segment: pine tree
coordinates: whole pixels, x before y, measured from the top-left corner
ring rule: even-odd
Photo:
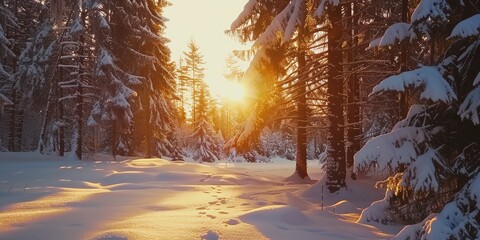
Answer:
[[[204,70],[205,70],[203,66],[205,63],[199,49],[198,45],[192,40],[188,44],[188,52],[183,52],[185,61],[184,65],[185,69],[184,70],[187,74],[190,88],[191,98],[191,110],[192,122],[194,125],[198,122],[197,119],[197,99],[199,95],[199,90],[203,81],[204,77]]]
[[[104,95],[93,110],[91,120],[97,122],[109,123],[112,134],[112,154],[131,155],[136,147],[143,143],[145,152],[147,156],[164,154],[167,148],[172,148],[168,135],[173,130],[174,110],[173,100],[174,92],[174,86],[173,69],[170,62],[170,51],[166,45],[167,39],[162,36],[165,28],[165,19],[161,16],[163,7],[168,3],[164,1],[139,0],[132,4],[128,1],[115,2],[101,0],[97,1],[90,1],[90,7],[94,9],[97,29],[100,35],[100,52],[95,71],[97,77],[106,78],[109,84],[100,87],[105,90]]]
[[[207,114],[208,114],[207,88],[206,84],[202,82],[200,85],[198,101],[197,110],[198,119],[195,125],[195,131],[193,135],[195,153],[194,154],[194,159],[204,162],[213,162],[218,160],[220,155],[220,147],[214,136],[213,128],[210,120]]]
[[[5,105],[9,105],[10,107],[9,146],[9,151],[15,151],[16,127],[16,116],[18,104],[17,96],[12,77],[17,56],[15,53],[14,45],[13,30],[19,28],[15,14],[10,10],[8,4],[7,6],[3,0],[0,4],[0,87],[0,94],[2,94],[2,112]]]
[[[442,239],[475,239],[479,237],[477,214],[479,203],[474,196],[478,192],[475,187],[478,180],[479,124],[478,106],[480,106],[478,86],[478,72],[480,55],[478,37],[479,22],[476,10],[479,6],[478,1],[465,1],[463,4],[437,0],[435,1],[420,1],[411,18],[411,26],[403,31],[398,31],[400,25],[392,25],[397,31],[386,31],[383,39],[403,39],[407,36],[415,36],[409,40],[427,48],[430,52],[430,56],[424,59],[425,64],[435,63],[430,66],[425,66],[387,78],[374,88],[372,94],[378,95],[390,91],[404,92],[408,89],[416,89],[415,93],[419,93],[419,100],[417,104],[411,106],[407,117],[396,125],[394,129],[389,133],[370,140],[355,156],[355,164],[357,168],[366,169],[375,164],[379,170],[388,170],[392,175],[384,183],[388,188],[384,199],[373,204],[363,212],[360,221],[400,222],[409,224],[418,223],[407,227],[397,235],[397,239],[426,239],[442,237]],[[440,34],[439,27],[448,29],[447,34]],[[390,40],[387,45],[396,43]],[[435,212],[440,212],[435,215],[429,215]]]

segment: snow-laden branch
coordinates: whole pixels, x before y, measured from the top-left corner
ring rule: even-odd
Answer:
[[[476,88],[469,93],[463,102],[460,106],[458,113],[459,116],[463,119],[469,119],[476,125],[480,124],[479,111],[478,111],[480,107],[480,86],[479,84]]]
[[[437,67],[424,66],[424,67],[389,77],[381,82],[375,87],[370,95],[379,94],[388,91],[404,92],[406,88],[411,87],[415,88],[424,87],[423,91],[420,96],[422,99],[426,99],[434,101],[451,102],[457,99],[457,97],[454,91],[450,85],[439,72]]]
[[[286,27],[286,22],[290,17],[295,7],[295,2],[297,2],[298,1],[294,1],[292,2],[291,2],[275,17],[271,23],[254,43],[253,46],[258,46],[269,43],[272,39],[276,39],[277,33],[278,32],[284,32],[284,31]]]
[[[447,0],[422,0],[417,6],[412,15],[411,20],[412,23],[419,21],[421,21],[425,19],[432,18],[434,19],[439,18],[443,20],[448,20],[448,12],[451,10],[449,4],[445,1]]]
[[[9,105],[13,105],[13,102],[12,102],[4,95],[0,93],[0,112],[3,112],[4,106]]]
[[[372,41],[367,49],[367,50],[374,47],[383,47],[393,45],[397,43],[408,39],[412,40],[412,39],[416,38],[416,36],[411,25],[412,24],[401,22],[394,24],[387,28],[383,36]]]
[[[295,1],[295,5],[292,14],[289,19],[285,29],[284,35],[284,39],[286,40],[290,40],[293,36],[297,26],[302,24],[303,19],[305,19],[306,13],[306,9],[304,8],[305,4],[305,0],[299,0]]]
[[[232,31],[238,28],[247,21],[252,14],[258,2],[258,0],[249,0],[244,7],[243,11],[240,13],[236,20],[231,24],[230,28]]]
[[[455,26],[450,35],[447,39],[453,38],[455,37],[468,38],[466,37],[476,36],[480,35],[479,28],[480,30],[480,14],[476,14],[471,17],[464,20],[460,22]]]
[[[402,128],[396,129],[389,133],[379,136],[368,141],[363,148],[354,155],[354,163],[355,169],[366,169],[373,165],[375,165],[380,171],[385,170],[392,170],[402,164],[408,164],[417,159],[419,155],[417,147],[420,143],[424,142],[427,137],[423,128],[417,127],[404,127]]]

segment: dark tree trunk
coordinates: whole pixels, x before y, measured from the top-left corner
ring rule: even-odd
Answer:
[[[84,63],[84,58],[80,56],[79,60],[78,79],[76,93],[77,94],[76,99],[76,107],[75,111],[76,119],[76,132],[77,130],[76,137],[76,149],[74,149],[77,157],[80,161],[82,159],[83,141],[83,85],[82,87],[83,81],[83,77],[84,71],[83,67]],[[85,49],[84,48],[85,40],[83,35],[80,35],[79,40],[79,55],[84,56]],[[85,22],[86,14],[85,10],[82,10],[81,15],[82,23],[85,27]]]
[[[399,99],[400,119],[400,120],[407,117],[409,107],[408,100],[408,95],[407,91],[400,93]],[[408,67],[407,68],[408,62],[408,42],[404,41],[401,44],[400,69],[401,73],[407,71]],[[408,1],[410,0],[402,0],[402,22],[408,22]]]
[[[153,130],[152,131],[153,125],[151,119],[151,108],[149,99],[149,95],[147,95],[146,100],[147,105],[146,106],[146,122],[148,126],[147,125],[145,133],[146,149],[146,156],[147,158],[151,158],[153,155]],[[154,94],[152,93],[151,93],[149,94]]]
[[[297,130],[296,153],[296,173],[303,179],[308,177],[307,170],[307,135],[306,131],[307,123],[306,93],[306,87],[305,80],[300,77],[298,84],[298,95],[296,99],[297,109]],[[305,54],[304,50],[300,50],[297,58],[298,62],[298,75],[303,76],[302,72],[305,70],[306,61],[305,60]]]
[[[304,179],[308,177],[307,168],[307,133],[306,129],[307,125],[307,114],[306,91],[306,77],[304,73],[306,69],[306,56],[305,50],[306,46],[304,38],[305,38],[305,26],[300,26],[298,32],[298,53],[297,57],[298,67],[298,80],[296,104],[297,106],[297,128],[296,151],[296,173],[300,178]],[[303,8],[304,10],[306,6],[304,4]]]
[[[23,133],[24,114],[24,110],[22,108],[18,111],[17,118],[17,124],[16,135],[17,143],[16,147],[17,151],[22,151],[23,147],[22,143]]]
[[[13,84],[12,87],[12,97],[11,102],[12,100],[13,105],[11,106],[10,115],[9,144],[9,151],[14,152],[16,151],[16,139],[17,135],[16,133],[16,129],[17,113],[16,115],[17,107],[17,92]]]
[[[64,113],[63,102],[59,101],[58,103],[59,119],[61,123],[61,124],[59,127],[59,156],[64,156],[65,149],[65,145],[64,120]],[[63,91],[60,87],[59,92],[59,96],[60,98],[63,97]]]
[[[358,19],[357,17],[353,17],[348,23],[347,30],[349,34],[350,50],[347,56],[348,65],[350,69],[348,81],[348,86],[349,92],[348,97],[347,118],[348,122],[347,135],[348,140],[347,155],[347,167],[352,167],[354,163],[354,155],[360,148],[360,140],[358,139],[361,133],[360,105],[359,84],[359,80],[356,72],[356,65],[352,63],[356,62],[357,55],[358,39],[357,35]],[[355,15],[357,10],[356,7],[356,3],[347,3],[347,18]]]
[[[114,158],[115,160],[117,153],[117,131],[116,120],[111,120],[111,151],[112,155]]]
[[[342,70],[342,62],[341,41],[342,27],[341,23],[342,13],[340,6],[329,5],[328,14],[331,24],[328,30],[328,81],[327,86],[329,123],[330,121],[328,140],[329,145],[327,163],[327,186],[330,192],[336,192],[342,187],[346,186],[345,180],[346,176],[346,163],[345,154],[344,133],[342,125],[344,124],[343,97],[343,79],[341,74]]]

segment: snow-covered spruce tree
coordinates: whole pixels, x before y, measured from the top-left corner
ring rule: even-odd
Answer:
[[[222,146],[219,146],[219,142],[214,134],[213,128],[210,119],[207,114],[208,112],[207,92],[208,90],[206,85],[203,81],[200,85],[198,100],[197,111],[197,121],[194,125],[194,132],[192,136],[193,140],[193,158],[198,161],[205,162],[213,162],[219,159],[221,152]]]
[[[61,131],[61,137],[63,137],[63,127],[65,124],[63,113],[63,109],[64,101],[72,101],[73,109],[72,116],[73,120],[71,124],[72,128],[72,135],[70,140],[71,150],[77,160],[82,158],[85,139],[84,128],[84,113],[87,108],[85,99],[93,94],[88,94],[88,89],[91,89],[91,65],[88,61],[90,53],[88,47],[92,45],[87,41],[88,34],[87,30],[87,10],[84,5],[80,3],[72,5],[72,10],[71,22],[67,22],[68,32],[60,39],[62,47],[60,60],[66,60],[67,62],[61,61],[59,65],[59,74],[62,78],[58,83],[60,90],[59,98],[60,112],[58,127]],[[63,150],[60,148],[60,154],[63,154]]]
[[[14,17],[15,19],[15,26],[4,25],[6,33],[11,44],[10,47],[15,56],[20,57],[22,51],[29,40],[38,20],[38,15],[42,8],[43,4],[33,0],[15,1],[17,0],[5,0],[0,4],[9,9]],[[5,91],[0,91],[5,93],[12,100],[12,104],[5,115],[9,119],[8,134],[9,139],[8,144],[10,151],[19,151],[25,148],[25,144],[31,138],[23,135],[29,135],[28,131],[24,131],[23,121],[25,116],[24,108],[26,107],[23,94],[19,88],[15,84],[16,78],[12,77],[8,84],[2,86]],[[11,58],[7,61],[3,60],[3,66],[9,73],[14,74],[17,70],[17,65],[19,58]],[[0,127],[0,131],[7,133],[6,129]],[[3,17],[9,17],[7,13],[2,13]],[[31,124],[25,126],[29,128]]]
[[[404,228],[395,238],[400,239],[476,239],[480,238],[478,211],[480,204],[478,186],[480,153],[480,123],[478,110],[480,106],[479,74],[480,64],[480,22],[478,10],[480,6],[479,1],[465,1],[461,2],[437,0],[430,1],[422,0],[412,14],[411,27],[404,28],[407,32],[413,30],[416,37],[412,42],[417,42],[427,39],[430,53],[439,56],[435,65],[422,67],[387,78],[373,89],[373,94],[380,94],[389,91],[403,92],[408,88],[421,95],[422,103],[411,106],[407,117],[396,125],[394,129],[389,133],[370,140],[355,156],[355,167],[366,170],[373,169],[390,171],[392,175],[384,183],[387,187],[385,198],[373,204],[363,211],[359,221],[364,222],[374,221],[381,222],[419,223]],[[445,28],[447,32],[446,39],[436,38],[432,33],[440,27]],[[406,31],[393,31],[383,37],[400,40]],[[442,43],[448,46],[445,50],[431,42]]]
[[[13,121],[15,118],[16,100],[16,96],[12,75],[14,68],[14,62],[17,56],[15,55],[13,47],[16,39],[12,38],[11,30],[20,28],[19,27],[16,22],[17,20],[15,16],[5,3],[4,1],[0,1],[0,92],[2,100],[2,108],[6,105],[12,106],[10,121],[10,132],[9,136],[10,142],[9,150],[15,150],[12,144],[12,140],[16,137],[11,135],[14,134],[15,126]]]
[[[139,0],[133,1],[120,1],[92,0],[87,3],[96,15],[96,23],[100,36],[100,53],[95,70],[97,76],[106,79],[107,84],[103,86],[104,91],[100,101],[96,103],[92,112],[91,123],[110,122],[110,129],[112,133],[112,152],[123,155],[131,155],[134,151],[143,142],[145,147],[144,149],[147,156],[160,155],[172,147],[167,136],[172,131],[173,109],[174,80],[172,75],[173,69],[170,63],[170,52],[166,45],[167,39],[162,36],[165,28],[165,20],[162,16],[162,9],[167,5],[166,1]]]
[[[125,39],[120,38],[118,32],[122,31],[122,25],[115,23],[128,15],[126,12],[115,8],[109,2],[97,1],[88,1],[86,7],[89,9],[92,21],[92,30],[98,41],[98,51],[95,65],[93,71],[93,75],[98,80],[94,82],[98,96],[94,104],[87,125],[92,126],[98,125],[106,130],[110,142],[107,147],[113,156],[120,155],[133,155],[133,139],[131,131],[133,126],[133,115],[132,106],[138,94],[132,89],[134,85],[139,85],[144,78],[130,73],[122,64],[127,62],[126,58],[115,57],[123,47]]]
[[[14,75],[17,88],[24,92],[25,100],[25,104],[39,106],[45,104],[45,97],[48,93],[49,86],[50,82],[48,81],[51,76],[53,61],[56,49],[58,46],[57,36],[53,28],[53,22],[45,6],[39,17],[36,29],[32,36],[31,40],[18,58],[17,66],[17,70]]]
[[[32,143],[39,140],[38,128],[44,119],[37,117],[42,114],[31,111],[33,109],[44,109],[48,99],[44,97],[49,95],[49,91],[53,86],[53,74],[55,67],[55,62],[58,56],[58,51],[60,47],[57,32],[53,29],[54,22],[50,15],[49,10],[46,6],[32,3],[31,7],[23,6],[24,15],[29,15],[37,16],[35,19],[36,22],[35,27],[29,35],[29,39],[17,60],[17,68],[14,76],[16,89],[23,93],[22,106],[26,111],[26,119],[30,124],[25,127],[29,130],[24,132],[24,136],[25,140],[32,139]],[[53,145],[47,143],[48,147]]]
[[[12,39],[9,38],[8,34],[8,30],[12,28],[17,28],[19,27],[16,22],[17,20],[15,16],[11,11],[5,4],[3,0],[0,3],[0,61],[1,59],[0,68],[0,78],[2,81],[11,80],[11,73],[7,72],[3,64],[17,57],[14,53],[12,49],[13,44]]]

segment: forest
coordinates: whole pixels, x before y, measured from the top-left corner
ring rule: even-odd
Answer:
[[[201,45],[192,38],[177,59],[173,59],[166,33],[169,19],[164,16],[165,9],[176,5],[174,0],[0,0],[0,165],[14,154],[37,153],[47,159],[62,159],[80,163],[98,161],[97,156],[109,156],[115,161],[157,158],[197,164],[248,164],[268,168],[278,160],[292,163],[291,176],[284,176],[284,181],[306,187],[317,186],[310,172],[321,177],[322,211],[324,194],[332,197],[346,195],[367,178],[382,192],[383,199],[373,199],[363,208],[354,221],[359,224],[402,226],[401,230],[387,232],[395,239],[480,239],[480,0],[243,0],[245,8],[236,10],[237,15],[223,34],[248,47],[232,51],[219,69],[233,90],[225,90],[228,97],[217,97],[205,80],[206,63]],[[277,239],[280,235],[263,234],[268,238]],[[4,205],[0,187],[0,211]],[[249,67],[241,68],[241,62],[247,62]],[[170,18],[189,18],[176,15]]]

